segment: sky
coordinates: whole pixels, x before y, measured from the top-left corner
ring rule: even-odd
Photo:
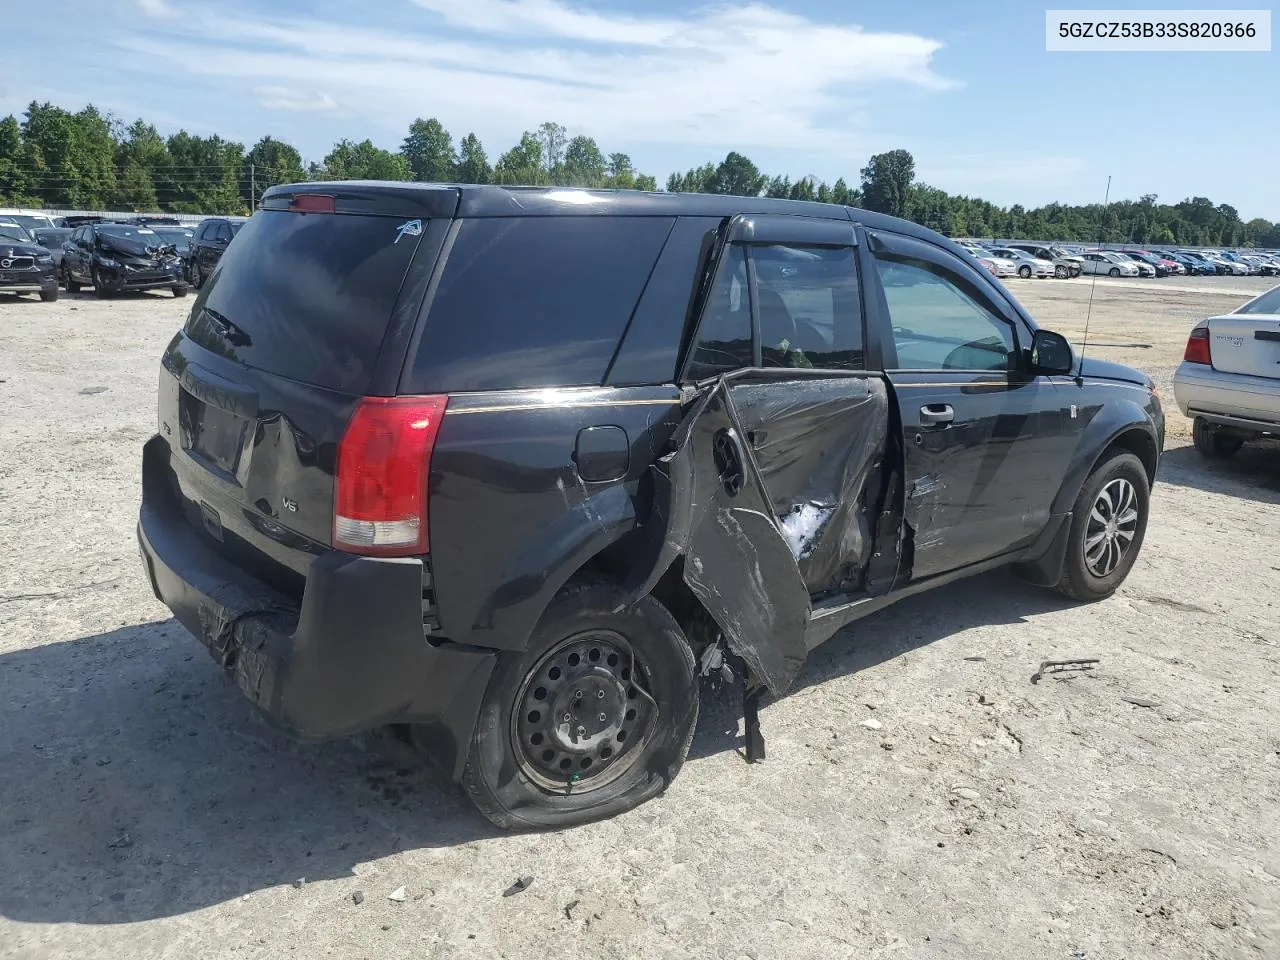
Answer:
[[[603,151],[630,153],[636,168],[659,179],[739,150],[767,173],[856,181],[870,154],[901,147],[915,156],[919,181],[1006,205],[1101,202],[1110,175],[1112,200],[1153,193],[1167,203],[1197,194],[1236,207],[1243,218],[1280,219],[1279,53],[1046,53],[1045,6],[1019,0],[876,0],[766,0],[740,4],[681,0],[45,0],[7,4],[0,40],[0,115],[21,113],[33,99],[76,109],[91,101],[127,122],[141,116],[163,132],[216,133],[249,146],[266,133],[293,143],[307,161],[318,161],[343,137],[397,149],[414,117],[438,117],[456,139],[475,131],[492,160],[545,119],[596,138]],[[1213,8],[1212,2],[1128,2],[1128,8]],[[1054,9],[1102,7],[1054,0]]]

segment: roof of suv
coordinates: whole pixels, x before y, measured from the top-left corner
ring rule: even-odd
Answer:
[[[701,216],[722,217],[740,214],[774,214],[857,221],[867,228],[888,230],[960,249],[940,234],[911,222],[868,210],[818,202],[743,196],[590,189],[567,187],[529,187],[381,181],[337,181],[277,185],[268,189],[261,200],[262,209],[287,210],[290,196],[315,193],[335,196],[338,211],[414,215],[428,217],[609,216]]]

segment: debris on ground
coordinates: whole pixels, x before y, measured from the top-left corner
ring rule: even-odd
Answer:
[[[510,887],[504,891],[503,897],[509,897],[519,893],[527,889],[534,882],[534,877],[530,875],[519,877]]]
[[[1041,662],[1037,670],[1030,679],[1032,684],[1036,684],[1044,677],[1047,672],[1058,673],[1070,670],[1087,671],[1093,669],[1094,665],[1101,663],[1099,658],[1085,658],[1083,659],[1059,660],[1046,660]]]
[[[403,886],[399,886],[388,895],[388,899],[394,902],[404,902],[407,898],[406,888]]]
[[[293,881],[292,886],[296,889],[300,889],[304,887],[306,883],[306,877],[300,877]]]
[[[356,890],[351,895],[352,902],[356,905],[363,904],[365,896],[362,890]]]
[[[872,730],[880,730],[883,728],[883,724],[879,721],[872,718],[860,721],[859,726]]]
[[[975,788],[959,785],[951,788],[951,793],[960,798],[972,801],[980,800],[980,793]]]
[[[133,842],[131,835],[127,832],[123,832],[107,845],[112,849],[124,849],[132,846]]]
[[[1145,708],[1153,708],[1162,705],[1157,701],[1139,697],[1126,696],[1122,696],[1121,700],[1132,705]]]
[[[563,911],[566,919],[572,920],[572,910],[580,904],[580,900],[574,899],[564,906]]]
[[[94,386],[90,387],[86,387],[78,392],[82,395],[95,395],[103,393],[109,389],[105,386]]]
[[[969,656],[962,658],[966,661],[971,662],[985,662],[986,658],[983,656]]]

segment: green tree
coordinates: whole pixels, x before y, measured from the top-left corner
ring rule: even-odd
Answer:
[[[868,209],[899,217],[904,216],[907,206],[908,189],[914,178],[914,159],[907,150],[899,149],[880,154],[873,155],[861,172],[863,203]]]
[[[620,189],[634,189],[636,173],[630,156],[625,153],[615,152],[608,155],[606,182],[608,186]]]
[[[567,141],[567,132],[562,125],[551,122],[544,122],[539,126],[536,136],[541,152],[541,165],[548,175],[553,178],[553,182],[559,182],[554,179],[563,166]]]
[[[424,121],[420,118],[413,120],[401,149],[413,180],[429,182],[453,182],[457,173],[458,157],[454,148],[452,137],[439,121],[433,117]]]
[[[409,168],[404,156],[375,146],[369,139],[356,143],[345,139],[338,142],[330,153],[324,158],[322,170],[325,177],[335,180],[386,180],[393,181],[409,179]]]
[[[208,137],[193,136],[183,130],[169,137],[166,144],[172,163],[164,178],[156,183],[160,201],[174,211],[199,214],[243,214],[249,211],[241,196],[240,183],[244,152],[243,146],[215,135]]]
[[[500,156],[494,168],[494,181],[500,184],[519,185],[547,185],[550,181],[549,174],[542,164],[543,148],[537,134],[526,131],[515,146]]]
[[[486,154],[481,143],[474,133],[470,133],[461,141],[457,177],[457,181],[464,183],[485,184],[491,182],[492,172]]]
[[[564,165],[568,184],[576,186],[598,187],[606,183],[607,169],[606,160],[595,140],[590,137],[581,135],[573,138],[568,142],[564,152]]]
[[[646,174],[640,174],[635,177],[634,189],[641,191],[654,192],[658,190],[657,180],[654,176]]]
[[[264,192],[270,187],[278,184],[299,182],[306,179],[300,153],[290,144],[267,135],[260,139],[246,154],[241,179],[242,197],[250,211],[255,210]]]
[[[41,201],[34,194],[36,182],[23,142],[22,129],[15,116],[9,115],[0,121],[0,199],[10,204],[20,206],[37,205]]]
[[[744,155],[731,151],[722,162],[716,167],[713,175],[706,186],[706,192],[751,197],[759,196],[768,183],[768,178]]]

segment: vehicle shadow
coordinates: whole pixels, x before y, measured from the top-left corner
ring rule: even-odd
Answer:
[[[1007,570],[999,570],[922,593],[849,625],[812,653],[787,696],[833,679],[857,673],[971,627],[1024,623],[1032,616],[1073,606],[1074,602],[1050,590],[1025,583]],[[703,710],[689,758],[696,759],[728,750],[743,752],[743,738],[737,731],[742,703],[735,691],[711,692],[704,686]],[[1026,672],[1029,677],[1037,664],[1030,663]]]
[[[1156,483],[1164,483],[1253,500],[1263,503],[1280,504],[1280,442],[1264,440],[1247,443],[1229,460],[1208,461],[1191,446],[1182,446],[1166,450],[1162,456]]]
[[[453,846],[497,835],[446,776],[425,763],[393,763],[354,740],[302,746],[266,725],[180,625],[173,620],[122,628],[71,642],[54,643],[0,655],[0,862],[6,865],[5,883],[0,884],[0,916],[25,922],[123,923],[181,914],[305,877],[308,881],[352,876],[354,867],[403,849]]]
[[[177,622],[169,619],[0,655],[0,859],[7,867],[6,883],[0,886],[0,916],[23,922],[117,924],[182,914],[305,877],[308,881],[351,877],[358,866],[404,849],[450,847],[498,836],[445,774],[425,764],[366,749],[358,740],[303,746],[267,725]],[[813,654],[796,685],[798,689],[857,672],[971,626],[1021,620],[1066,604],[1057,596],[998,573],[934,591],[852,625]],[[693,761],[740,747],[736,689],[708,689],[690,757]]]

